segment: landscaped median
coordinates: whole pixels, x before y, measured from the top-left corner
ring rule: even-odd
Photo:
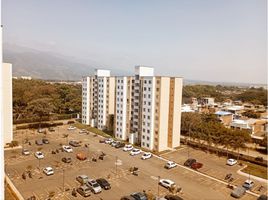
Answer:
[[[108,134],[103,131],[93,127],[91,127],[87,125],[82,124],[78,122],[77,122],[73,125],[79,129],[84,129],[90,132],[94,133],[98,135],[100,135],[104,137],[112,137],[112,136]]]
[[[263,166],[257,165],[252,163],[246,162],[244,162],[242,163],[248,166],[243,169],[240,171],[257,177],[263,178],[261,179],[266,179],[266,180],[268,179],[267,172],[267,168]]]

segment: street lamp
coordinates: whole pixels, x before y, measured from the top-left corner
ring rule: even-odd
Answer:
[[[118,162],[117,164],[118,158],[116,155],[115,167],[116,173],[116,178],[117,176],[117,166]]]
[[[158,181],[157,186],[158,184],[158,190],[157,195],[159,198],[159,188],[160,176],[158,176]]]
[[[65,187],[64,189],[65,185],[65,170],[63,168],[63,192],[65,192]]]

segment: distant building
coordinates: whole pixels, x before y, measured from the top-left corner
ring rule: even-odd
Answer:
[[[229,126],[230,124],[233,120],[233,114],[229,112],[223,111],[218,111],[216,112],[215,113],[215,114],[220,121],[226,126]]]
[[[4,144],[10,143],[13,139],[13,114],[12,95],[12,64],[8,63],[3,63],[2,68],[2,73],[3,77],[2,81],[3,89],[3,111],[2,115],[3,119],[3,130],[4,140]]]
[[[32,77],[30,76],[21,76],[20,78],[24,80],[32,80]]]
[[[181,109],[182,114],[184,112],[196,112],[189,106],[191,105],[184,104]]]
[[[236,119],[234,120],[230,123],[230,127],[235,129],[246,130],[251,132],[251,128],[248,122],[249,121]]]
[[[201,105],[210,106],[214,106],[215,102],[214,103],[214,98],[209,97],[205,97],[200,99],[200,103]]]

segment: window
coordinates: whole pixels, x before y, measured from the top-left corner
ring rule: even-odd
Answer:
[[[149,144],[147,142],[147,147],[149,147]]]
[[[150,139],[147,135],[147,140],[149,140]]]

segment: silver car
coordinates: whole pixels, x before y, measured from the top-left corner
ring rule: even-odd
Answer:
[[[92,191],[94,194],[100,193],[102,190],[100,186],[94,179],[90,179],[86,184]]]

